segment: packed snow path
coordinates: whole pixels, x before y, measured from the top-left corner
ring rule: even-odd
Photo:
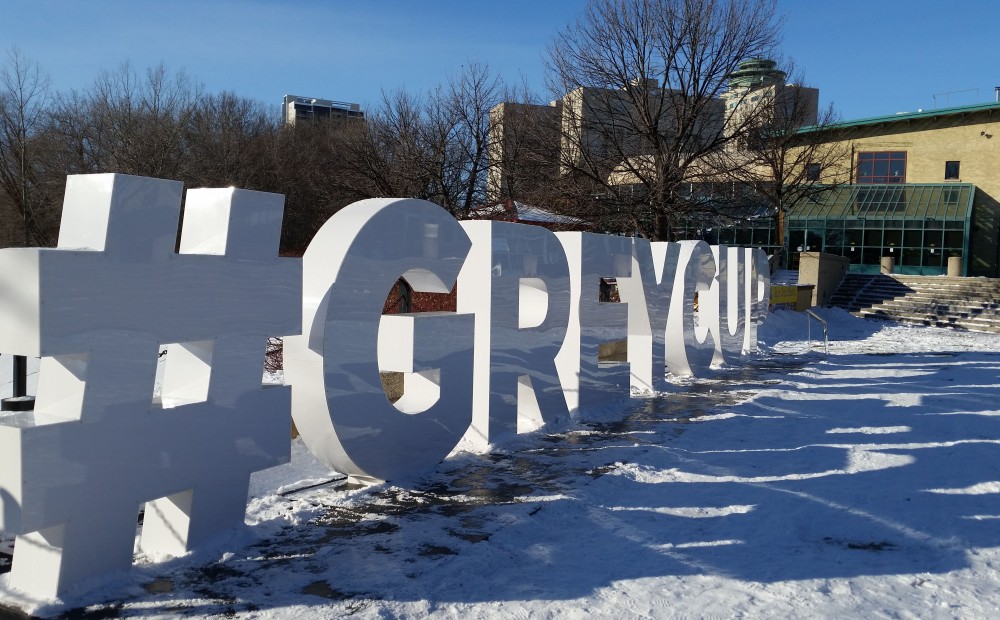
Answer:
[[[21,602],[0,580],[0,603],[17,603],[45,616],[72,610],[82,617],[159,617],[223,615],[252,618],[357,617],[665,617],[705,615],[767,617],[997,617],[1000,596],[1000,337],[866,322],[833,310],[824,312],[833,337],[828,358],[804,340],[806,327],[801,315],[775,314],[761,330],[764,352],[745,367],[717,370],[708,378],[680,382],[669,392],[610,408],[596,416],[504,442],[487,455],[457,454],[432,472],[408,481],[361,489],[327,481],[330,475],[296,442],[292,464],[257,475],[248,513],[249,528],[192,555],[158,564],[139,557],[136,571],[101,584],[107,603],[74,611],[74,602]]]

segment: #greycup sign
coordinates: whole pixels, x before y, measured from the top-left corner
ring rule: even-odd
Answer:
[[[372,199],[353,204],[336,213],[318,232],[302,259],[277,257],[283,206],[282,196],[234,189],[188,190],[179,250],[174,252],[183,189],[178,182],[113,174],[69,176],[58,247],[0,249],[0,353],[41,357],[35,412],[0,415],[0,530],[18,536],[9,585],[37,598],[56,597],[81,580],[131,566],[137,509],[146,504],[139,548],[152,557],[179,555],[222,530],[243,523],[250,473],[289,461],[289,411],[310,451],[325,464],[358,478],[390,480],[433,465],[464,441],[481,450],[502,437],[595,407],[610,399],[664,387],[664,373],[695,374],[714,363],[733,362],[756,345],[752,321],[766,311],[769,287],[767,259],[762,251],[709,245],[700,241],[669,243],[485,221],[458,222],[432,203],[409,199]],[[381,315],[385,298],[400,276],[416,291],[449,292],[458,284],[458,312]],[[261,387],[264,342],[271,336],[285,337],[285,386]],[[601,343],[627,340],[628,364],[609,365],[597,359]],[[406,393],[394,403],[387,400],[379,375],[385,371],[403,372]],[[600,302],[601,281],[616,277],[622,303]],[[152,398],[159,349],[169,348],[158,398]]]

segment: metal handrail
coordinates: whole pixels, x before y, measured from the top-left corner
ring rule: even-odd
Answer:
[[[857,290],[852,297],[849,303],[850,308],[854,308],[854,307],[859,305],[858,300],[862,293],[864,293],[867,289],[873,285],[876,279],[875,277],[871,277],[868,281]]]
[[[807,315],[807,334],[808,340],[811,344],[811,323],[808,317],[813,318],[821,324],[823,330],[824,340],[824,351],[827,356],[829,354],[828,345],[828,326],[826,321],[821,318],[811,310],[807,309],[803,312]]]

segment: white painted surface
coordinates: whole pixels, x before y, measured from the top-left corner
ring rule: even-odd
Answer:
[[[285,379],[294,386],[292,416],[306,444],[317,458],[338,470],[357,477],[390,480],[430,467],[446,457],[467,431],[472,421],[474,315],[441,313],[380,317],[383,305],[396,280],[403,276],[415,291],[447,293],[452,289],[471,245],[467,235],[450,214],[430,202],[408,199],[373,199],[354,203],[335,214],[317,233],[303,257],[303,336],[285,339]],[[424,373],[417,385],[430,389],[426,382],[438,383],[440,399],[428,407],[426,396],[404,395],[404,409],[410,400],[425,409],[414,415],[399,410],[387,399],[379,375],[380,356],[387,369]],[[406,339],[392,340],[401,333],[407,333]]]
[[[531,430],[544,423],[567,417],[568,411],[554,360],[564,341],[570,314],[569,269],[565,253],[557,236],[545,228],[501,222],[468,221],[461,224],[474,244],[459,277],[458,311],[476,313],[475,367],[472,428],[466,438],[470,445],[482,450],[502,435]]]
[[[163,519],[147,518],[141,546],[149,552],[179,554],[220,531],[242,524],[250,473],[288,460],[288,389],[261,389],[265,337],[298,332],[299,261],[276,259],[281,219],[236,226],[223,255],[174,254],[181,185],[175,182],[111,174],[69,177],[58,249],[0,250],[0,272],[5,292],[0,303],[0,352],[42,356],[34,413],[0,416],[0,487],[3,491],[0,530],[19,534],[10,584],[36,597],[52,597],[85,578],[131,566],[136,517],[140,505],[148,501],[147,514],[163,513]],[[211,364],[198,370],[207,389],[204,402],[165,409],[154,403],[153,389],[160,344],[214,340]],[[227,189],[234,213],[245,206],[280,212],[282,197]],[[163,512],[164,503],[169,495],[176,510]]]

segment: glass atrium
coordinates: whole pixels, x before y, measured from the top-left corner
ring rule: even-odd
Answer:
[[[798,269],[799,252],[822,252],[850,258],[850,272],[880,273],[882,257],[894,257],[894,273],[914,275],[939,275],[947,273],[948,257],[962,257],[963,273],[968,273],[973,205],[976,189],[972,183],[936,184],[913,184],[890,183],[830,186],[817,194],[801,200],[786,217],[790,269]],[[771,254],[780,250],[773,213],[761,205],[749,202],[740,212],[727,211],[725,217],[718,214],[693,214],[677,227],[677,238],[703,239],[710,243],[760,248]]]
[[[968,243],[975,185],[967,183],[951,184],[863,184],[835,187],[800,202],[786,218],[793,269],[797,268],[798,251],[819,251],[851,258],[851,272],[879,273],[882,256],[895,258],[895,272],[901,274],[938,275],[946,272],[948,256],[961,256],[966,264],[968,260]]]
[[[747,200],[745,206],[737,209],[727,208],[718,213],[709,212],[703,213],[693,213],[680,222],[675,231],[678,239],[702,239],[713,245],[720,244],[734,246],[760,248],[770,255],[778,251],[781,246],[777,236],[772,209],[757,201]]]

